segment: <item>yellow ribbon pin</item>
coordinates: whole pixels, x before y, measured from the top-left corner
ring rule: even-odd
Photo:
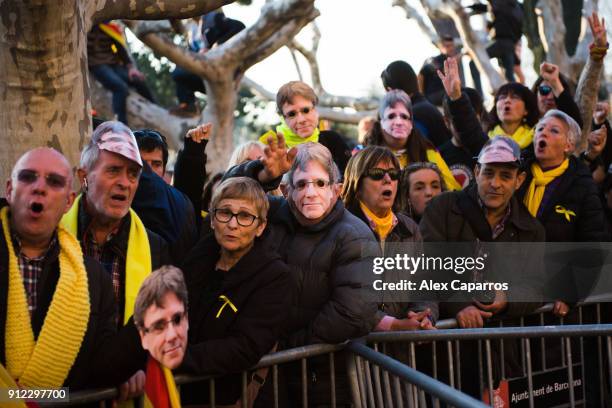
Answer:
[[[555,207],[555,212],[560,213],[558,214],[563,214],[568,222],[571,222],[571,220],[570,216],[576,216],[575,212],[568,210],[563,207],[559,205],[558,205],[556,206]]]
[[[232,303],[230,299],[224,295],[220,295],[219,298],[219,300],[223,300],[225,302],[224,303],[220,308],[216,316],[216,318],[219,318],[224,308],[229,304],[232,310],[233,310],[236,314],[238,310],[236,306]]]

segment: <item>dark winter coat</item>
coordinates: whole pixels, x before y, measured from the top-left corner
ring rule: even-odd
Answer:
[[[511,213],[503,231],[494,241],[492,237],[491,229],[477,200],[477,184],[472,184],[462,191],[456,192],[447,192],[433,198],[426,208],[420,227],[424,242],[476,242],[502,242],[525,243],[543,242],[545,238],[544,227],[530,215],[526,208],[514,197],[510,200]],[[539,299],[543,297],[540,279],[532,274],[542,270],[543,260],[541,251],[535,250],[521,253],[520,263],[525,268],[514,268],[514,272],[504,269],[504,260],[507,254],[497,252],[489,257],[489,262],[494,263],[486,270],[502,280],[514,279],[508,294],[508,304],[504,316],[521,316],[538,307],[541,302],[512,302],[514,289],[521,299]],[[454,302],[441,304],[441,318],[455,317],[456,313],[471,303]],[[522,275],[517,275],[517,271],[521,271]],[[495,278],[487,280],[495,282]],[[512,261],[518,261],[516,256]]]
[[[189,294],[189,347],[181,369],[197,375],[227,375],[216,380],[216,402],[222,404],[234,403],[239,399],[241,391],[241,372],[255,366],[262,356],[270,352],[282,332],[294,297],[295,289],[288,269],[279,256],[268,251],[260,239],[256,239],[253,248],[246,254],[228,271],[219,271],[214,268],[220,256],[220,249],[213,234],[207,234],[191,251],[182,267],[185,276]],[[183,386],[184,403],[208,403],[208,385],[194,384]],[[236,312],[220,298],[223,294],[238,308]]]
[[[385,245],[383,251],[385,257],[394,257],[399,253],[403,254],[406,250],[411,251],[411,256],[419,256],[422,249],[422,237],[417,224],[409,217],[400,213],[396,213],[397,223],[389,233],[385,240]],[[428,308],[431,310],[431,317],[434,324],[437,320],[439,315],[437,302],[435,300],[419,301],[410,301],[412,302],[394,300],[392,294],[384,297],[378,306],[377,321],[388,315],[401,319],[407,317],[408,311],[420,312]],[[369,221],[361,209],[358,204],[351,207],[349,210],[367,225],[369,225]],[[389,275],[385,274],[385,281],[397,281],[408,278],[407,276],[399,274],[392,275],[390,272]],[[372,231],[378,242],[380,242],[380,238],[375,231]],[[402,243],[407,245],[400,246]]]
[[[420,93],[416,93],[410,96],[412,102],[414,119],[416,126],[426,138],[434,144],[437,149],[439,147],[451,138],[450,130],[446,126],[443,117],[439,110],[432,104]]]

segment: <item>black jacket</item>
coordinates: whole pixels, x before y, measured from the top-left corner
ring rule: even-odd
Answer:
[[[295,290],[288,268],[277,255],[268,251],[260,239],[256,239],[253,248],[246,254],[227,272],[214,270],[221,250],[213,234],[207,234],[191,251],[182,267],[184,272],[189,293],[189,347],[181,369],[198,375],[222,375],[231,374],[216,381],[216,393],[217,403],[226,404],[235,403],[240,396],[241,372],[255,366],[262,356],[268,353],[278,340],[287,319]],[[200,383],[183,387],[184,403],[207,402],[207,386],[202,389]],[[237,313],[227,304],[223,309],[224,300],[220,299],[221,295],[228,297],[237,309]]]
[[[454,243],[461,242],[474,243],[474,249],[481,242],[497,242],[526,243],[543,242],[545,238],[544,227],[532,217],[522,203],[513,196],[510,202],[511,213],[503,231],[494,241],[490,227],[477,200],[477,185],[473,184],[461,191],[447,192],[433,198],[427,207],[420,223],[420,229],[425,242],[443,242]],[[543,291],[537,275],[543,268],[543,253],[540,248],[520,253],[520,257],[514,255],[513,260],[521,263],[525,267],[516,269],[523,274],[518,276],[516,270],[506,271],[512,266],[503,261],[511,255],[504,253],[504,247],[499,246],[485,246],[486,250],[493,253],[488,262],[487,271],[494,275],[490,282],[495,282],[497,277],[504,280],[513,279],[515,285],[511,285],[508,295],[508,306],[505,312],[506,316],[521,316],[538,307],[541,302],[513,302],[512,298],[529,299],[539,299],[543,297]],[[441,304],[440,318],[455,317],[456,313],[471,303],[453,302]],[[456,250],[453,246],[435,246],[435,250],[447,252],[442,255],[448,255],[451,250]],[[517,251],[524,251],[526,246],[516,246]],[[475,249],[469,255],[474,257]],[[501,254],[495,250],[502,250]]]
[[[263,237],[272,252],[277,252],[289,266],[292,276],[298,287],[298,296],[291,309],[290,320],[292,324],[287,340],[288,347],[317,343],[337,343],[367,334],[376,324],[376,303],[372,301],[372,256],[380,256],[380,248],[368,226],[344,208],[343,204],[339,199],[329,214],[318,224],[311,226],[301,226],[291,211],[288,201],[281,197],[268,196],[270,207],[268,213],[268,225]],[[236,166],[226,172],[225,178],[244,176],[257,180],[257,175],[262,168],[261,162],[257,160]],[[266,191],[275,187],[273,182],[263,186]]]
[[[547,242],[596,242],[608,240],[605,224],[605,219],[601,203],[598,197],[597,188],[587,167],[574,157],[570,155],[568,168],[560,177],[560,182],[555,188],[549,200],[543,203],[544,207],[538,219],[545,227]],[[527,178],[516,194],[518,200],[522,202],[533,178],[531,171],[532,161],[526,163]],[[555,210],[559,205],[575,213],[575,217],[570,216],[568,221],[564,214]]]
[[[397,223],[389,233],[385,240],[385,245],[383,249],[383,253],[385,257],[395,257],[397,253],[402,255],[408,252],[410,256],[419,256],[422,250],[422,237],[417,224],[408,216],[400,213],[396,213]],[[401,319],[407,317],[408,310],[418,312],[429,308],[432,313],[431,315],[433,324],[437,321],[439,315],[437,302],[433,299],[423,301],[419,301],[412,299],[408,302],[404,295],[396,296],[384,291],[381,300],[378,306],[379,310],[376,318],[380,321],[384,316],[389,315]],[[406,279],[407,275],[394,271],[389,271],[382,275],[384,281],[389,282],[396,282],[402,279]],[[349,210],[367,225],[369,225],[369,221],[361,209],[358,204],[352,206]],[[380,242],[380,238],[375,231],[372,231],[378,242]]]
[[[64,384],[72,390],[114,386],[121,384],[139,369],[144,368],[147,355],[140,345],[140,338],[132,320],[117,333],[115,319],[114,295],[110,279],[99,263],[85,256],[84,261],[87,274],[90,299],[90,316],[86,332],[80,350]],[[59,246],[48,254],[38,286],[38,305],[32,319],[32,326],[35,338],[39,335],[59,278]],[[8,289],[8,256],[7,247],[3,234],[0,234],[0,364],[5,365],[5,332]]]
[[[176,263],[180,262],[196,242],[198,237],[198,232],[193,205],[186,195],[168,184],[145,164],[133,202],[132,207],[138,214],[146,228],[160,235],[167,243],[171,259]],[[201,218],[198,210],[197,219]]]
[[[451,134],[449,130],[446,126],[442,115],[438,109],[432,104],[420,93],[416,93],[411,96],[411,100],[413,105],[413,111],[415,124],[422,134],[438,148],[444,143],[451,138]]]
[[[320,143],[329,149],[335,162],[339,169],[341,177],[342,177],[347,164],[351,156],[351,150],[340,134],[332,130],[320,131],[319,142]]]
[[[205,150],[208,141],[204,140],[200,143],[195,142],[190,138],[185,138],[184,147],[178,154],[174,169],[174,187],[186,195],[192,202],[198,224],[200,219],[200,212],[202,209],[202,198],[203,188],[206,181],[206,173],[205,169],[207,158]]]

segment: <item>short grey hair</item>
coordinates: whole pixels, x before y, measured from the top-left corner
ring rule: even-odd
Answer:
[[[545,113],[545,114],[536,125],[536,131],[540,122],[548,118],[553,117],[558,119],[564,122],[568,128],[567,135],[568,140],[573,147],[569,153],[570,155],[576,147],[576,144],[580,138],[581,134],[581,129],[577,122],[570,116],[564,112],[557,109],[551,109]]]
[[[145,328],[144,325],[145,314],[148,308],[153,305],[159,307],[163,306],[162,302],[164,297],[167,293],[171,293],[175,294],[179,301],[183,303],[186,311],[188,306],[188,295],[183,273],[180,269],[170,265],[165,265],[154,271],[144,280],[139,290],[135,303],[133,315],[135,326],[141,330]]]
[[[100,150],[98,146],[101,136],[107,133],[123,133],[134,137],[130,128],[122,122],[116,121],[106,121],[99,125],[94,131],[90,140],[81,153],[79,167],[87,171],[88,172],[92,170],[98,160],[100,154]]]
[[[293,177],[296,170],[306,171],[307,165],[311,162],[315,162],[321,165],[328,174],[330,183],[335,184],[340,181],[340,173],[338,168],[334,161],[330,151],[320,143],[308,142],[299,145],[297,154],[294,162],[288,173],[289,185],[292,189],[294,186],[293,181]]]

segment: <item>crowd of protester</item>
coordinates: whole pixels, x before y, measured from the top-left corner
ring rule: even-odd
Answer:
[[[295,80],[280,87],[275,98],[280,125],[234,150],[227,171],[207,176],[205,146],[215,130],[207,123],[189,131],[176,162],[173,184],[164,178],[169,155],[166,138],[154,129],[131,130],[125,123],[126,86],[140,80],[112,26],[96,26],[90,35],[90,67],[94,77],[113,90],[113,108],[119,120],[98,124],[81,154],[80,163],[69,163],[62,154],[48,147],[27,151],[14,165],[1,205],[0,270],[0,375],[3,387],[69,387],[74,390],[118,385],[121,400],[146,392],[148,400],[176,403],[179,397],[170,372],[220,376],[214,386],[217,404],[234,407],[241,395],[241,372],[254,366],[266,353],[319,343],[339,343],[377,331],[433,330],[438,319],[455,318],[459,328],[484,328],[491,319],[522,317],[544,303],[545,278],[520,282],[521,289],[491,291],[486,298],[460,301],[437,295],[398,299],[372,290],[374,258],[421,253],[426,243],[472,243],[609,242],[612,222],[612,174],[606,174],[611,161],[609,106],[603,99],[591,108],[592,117],[583,117],[567,80],[555,65],[545,62],[532,89],[514,81],[514,32],[503,37],[501,29],[519,17],[514,10],[497,9],[497,43],[488,51],[502,61],[508,82],[495,91],[493,108],[486,113],[481,92],[466,87],[452,47],[427,70],[427,85],[422,94],[413,68],[403,60],[390,63],[380,75],[386,92],[380,103],[377,117],[364,122],[363,144],[353,150],[338,132],[319,129],[318,98],[311,86]],[[330,370],[327,358],[313,358],[307,369],[309,404],[323,407],[329,399]],[[300,364],[279,367],[279,406],[296,406],[302,384]],[[248,397],[255,406],[269,407],[274,396],[267,367],[249,373]],[[590,59],[601,60],[607,47],[605,27],[595,13],[589,20],[594,37]],[[182,387],[180,397],[185,404],[206,405],[210,400],[208,384],[196,383]],[[578,299],[554,295],[553,315],[569,318]],[[337,405],[350,406],[347,377],[336,375]],[[123,63],[95,56],[112,42]],[[520,260],[526,269],[542,262],[535,250]],[[192,90],[179,109],[193,112]],[[146,385],[163,381],[165,393],[154,392]],[[407,357],[401,349],[390,348],[388,353],[403,361]],[[223,16],[207,16],[209,23],[225,21]],[[594,129],[582,141],[585,122]],[[74,176],[81,187],[76,194],[72,188]],[[403,277],[389,274],[383,278],[389,282]],[[474,282],[487,280],[472,271]],[[583,82],[582,87],[597,87],[597,82]]]

